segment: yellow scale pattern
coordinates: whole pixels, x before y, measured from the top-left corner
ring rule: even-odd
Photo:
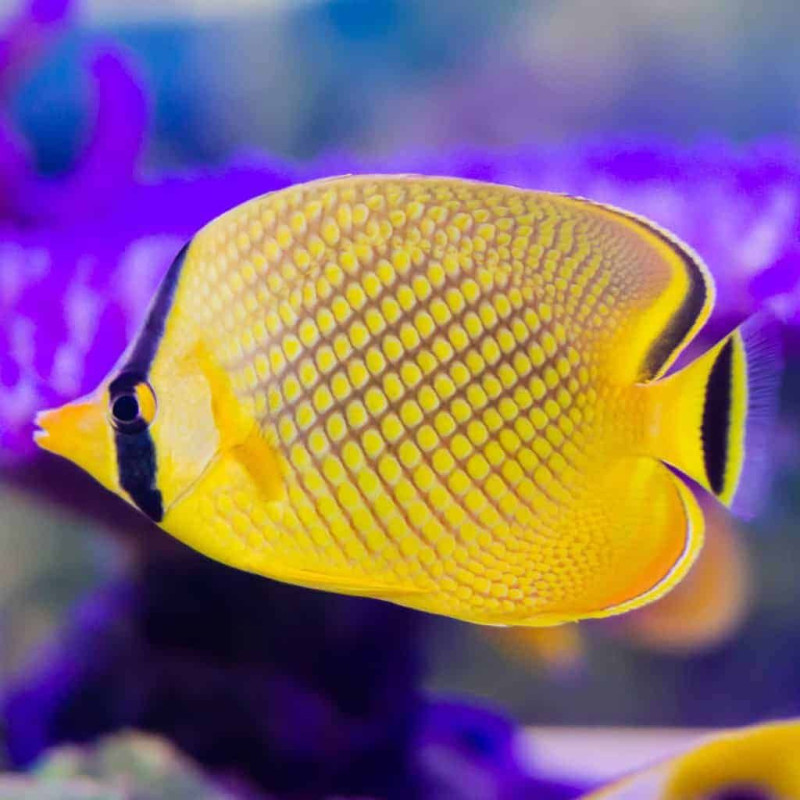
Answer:
[[[624,315],[614,299],[635,296],[637,275],[610,268],[615,257],[635,261],[634,242],[620,240],[598,223],[571,217],[563,201],[491,186],[441,180],[369,179],[320,182],[266,196],[233,210],[199,233],[191,247],[195,265],[186,294],[237,394],[259,421],[282,461],[286,500],[260,506],[249,497],[219,497],[217,512],[256,548],[276,548],[313,570],[315,562],[387,583],[441,591],[454,610],[470,608],[502,613],[568,598],[603,556],[600,548],[586,550],[585,525],[564,536],[564,512],[584,490],[582,477],[616,442],[598,435],[612,389],[602,383],[602,365],[609,356],[608,335]],[[617,427],[616,438],[631,435],[635,420]]]

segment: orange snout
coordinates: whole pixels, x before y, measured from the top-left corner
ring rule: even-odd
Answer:
[[[112,428],[107,419],[103,392],[101,396],[91,395],[58,408],[44,411],[37,414],[35,422],[39,428],[33,436],[38,446],[45,450],[72,461],[85,470],[106,487],[116,491],[118,486],[116,464],[116,455]]]

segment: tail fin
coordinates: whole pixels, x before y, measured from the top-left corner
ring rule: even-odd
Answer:
[[[765,492],[768,474],[770,437],[777,411],[781,364],[779,324],[766,314],[759,314],[750,319],[715,346],[679,372],[645,387],[650,399],[650,447],[652,455],[677,468],[711,492],[722,502],[744,517],[754,513]]]

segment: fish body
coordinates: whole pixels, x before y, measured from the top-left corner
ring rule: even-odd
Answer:
[[[798,800],[800,796],[800,760],[796,757],[800,743],[800,723],[796,719],[758,725],[719,734],[689,751],[654,767],[645,769],[601,790],[584,796],[584,800],[638,800],[645,797],[654,800],[705,800],[709,798],[774,798],[782,800]]]
[[[770,398],[774,372],[762,326],[742,327],[676,375],[661,377],[711,313],[714,290],[708,270],[689,248],[644,219],[581,199],[456,179],[365,175],[318,181],[255,198],[209,223],[188,243],[165,276],[141,332],[104,383],[90,397],[40,416],[39,445],[72,459],[183,542],[229,565],[300,585],[374,597],[479,623],[540,625],[619,613],[664,595],[687,571],[702,544],[703,514],[675,466],[729,505],[744,496],[746,446],[757,445],[767,419],[748,398]]]

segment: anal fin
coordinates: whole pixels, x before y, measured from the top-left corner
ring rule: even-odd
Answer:
[[[639,531],[643,538],[643,542],[673,542],[680,546],[673,559],[665,548],[662,557],[658,558],[654,547],[650,575],[657,576],[662,573],[649,587],[642,585],[640,591],[605,608],[594,616],[601,617],[623,613],[653,602],[669,592],[684,578],[699,554],[704,540],[705,524],[702,511],[691,489],[679,476],[673,473],[663,463],[652,461],[655,468],[654,479],[660,485],[649,498],[640,495],[638,499],[643,502],[647,513],[652,515],[649,524],[643,516]]]
[[[589,618],[600,618],[623,613],[650,603],[668,592],[683,578],[699,553],[704,535],[703,515],[692,492],[682,479],[656,459],[644,456],[618,458],[603,466],[603,471],[590,478],[584,498],[567,516],[562,529],[577,540],[570,546],[575,555],[571,569],[560,577],[564,585],[564,600],[542,608],[541,613],[517,624],[549,625]]]

